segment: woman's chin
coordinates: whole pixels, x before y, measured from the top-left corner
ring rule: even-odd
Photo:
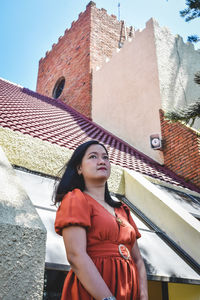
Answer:
[[[106,174],[102,174],[98,176],[95,178],[95,181],[98,181],[104,183],[108,180],[109,176],[104,175]]]

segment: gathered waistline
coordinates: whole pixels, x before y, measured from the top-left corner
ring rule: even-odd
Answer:
[[[131,246],[117,243],[103,242],[99,242],[99,243],[88,247],[87,250],[88,255],[91,257],[99,257],[112,256],[121,257],[125,259],[125,260],[129,260],[131,257],[130,253],[131,249]]]

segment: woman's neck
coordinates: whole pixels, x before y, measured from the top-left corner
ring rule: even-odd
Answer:
[[[91,196],[98,201],[104,201],[105,199],[105,184],[97,186],[86,185],[85,188],[85,192]]]

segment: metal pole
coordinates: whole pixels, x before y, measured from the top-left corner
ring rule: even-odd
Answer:
[[[118,2],[118,21],[120,21],[120,2]]]

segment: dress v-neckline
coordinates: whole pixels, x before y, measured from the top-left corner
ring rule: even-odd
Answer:
[[[87,193],[85,192],[83,192],[84,194],[88,196],[94,201],[110,215],[114,218],[116,219],[117,217],[116,211],[115,210],[115,206],[114,209],[114,214],[116,215],[111,214],[106,208],[95,199]]]

